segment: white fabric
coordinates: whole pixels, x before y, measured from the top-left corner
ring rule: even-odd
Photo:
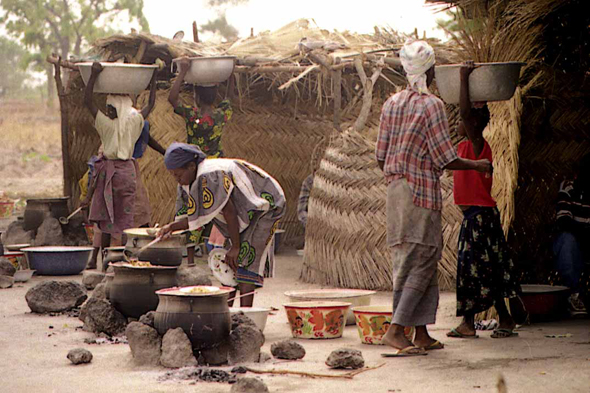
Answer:
[[[435,54],[433,48],[427,43],[423,41],[407,41],[401,50],[399,55],[403,67],[406,73],[409,84],[412,87],[422,94],[428,94],[429,92],[427,85],[427,77],[425,73],[435,64]]]
[[[131,99],[127,96],[115,95],[109,95],[107,98],[107,105],[111,105],[117,110],[117,119],[111,119],[99,110],[95,120],[95,127],[100,137],[104,150],[104,155],[107,159],[116,160],[127,160],[132,158],[134,148],[135,144],[140,136],[143,128],[144,120],[140,112],[133,108]]]

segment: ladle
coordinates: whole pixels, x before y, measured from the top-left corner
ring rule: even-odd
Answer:
[[[59,222],[63,225],[67,225],[72,217],[81,211],[83,207],[80,207],[77,209],[67,217],[61,217],[59,218]]]

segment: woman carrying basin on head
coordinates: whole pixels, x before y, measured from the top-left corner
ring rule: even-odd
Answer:
[[[166,152],[165,165],[179,184],[178,191],[177,208],[186,206],[186,215],[177,217],[176,221],[163,227],[158,236],[163,237],[171,232],[181,230],[193,230],[211,222],[232,242],[224,260],[234,270],[241,294],[253,292],[258,287],[262,287],[265,265],[270,249],[272,239],[285,210],[285,195],[279,183],[260,168],[241,160],[233,159],[205,159],[206,155],[196,145],[173,143]],[[241,307],[252,307],[254,295],[241,297]]]

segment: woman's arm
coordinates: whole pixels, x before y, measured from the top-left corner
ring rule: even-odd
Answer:
[[[184,230],[185,230],[189,229],[188,218],[184,218],[177,221],[168,224],[161,228],[159,232],[158,233],[157,238],[168,238],[172,232]]]
[[[93,100],[93,93],[94,87],[96,80],[103,69],[102,65],[98,62],[93,62],[91,69],[91,74],[87,85],[85,89],[84,100],[85,105],[90,111],[93,117],[95,119],[98,113],[98,109]]]
[[[150,147],[162,155],[165,155],[166,150],[150,135],[149,138],[148,142],[148,146]]]
[[[155,70],[152,76],[152,78],[150,84],[150,93],[148,103],[142,110],[141,113],[144,119],[146,119],[149,115],[153,109],[155,105],[156,95],[156,78],[157,70]]]
[[[232,245],[225,258],[225,262],[236,272],[238,268],[238,259],[240,247],[240,238],[239,225],[237,213],[233,200],[229,199],[226,204],[224,208],[222,209],[222,213],[227,224],[230,237]]]
[[[177,77],[171,89],[168,101],[172,106],[174,108],[178,107],[180,101],[179,100],[180,90],[185,77],[190,67],[190,61],[188,57],[184,57],[178,61],[178,65],[180,69]]]
[[[466,133],[473,146],[475,156],[478,157],[483,150],[484,146],[483,130],[476,130],[473,117],[472,118],[471,103],[469,93],[469,77],[475,68],[473,61],[468,61],[461,67],[460,72],[461,87],[460,88],[460,113]]]

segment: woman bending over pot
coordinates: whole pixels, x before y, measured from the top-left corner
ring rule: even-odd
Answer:
[[[212,222],[226,238],[230,239],[231,246],[226,255],[225,262],[234,270],[239,291],[243,294],[252,292],[258,287],[262,287],[266,261],[269,254],[273,236],[285,211],[285,195],[279,183],[260,168],[241,160],[233,159],[206,159],[205,155],[198,146],[182,143],[173,143],[166,151],[164,162],[167,168],[178,182],[177,210],[185,205],[186,213],[161,229],[158,236],[163,238],[173,231],[184,230],[194,230]],[[240,298],[241,307],[252,307],[254,294]],[[270,272],[272,277],[272,266]]]

